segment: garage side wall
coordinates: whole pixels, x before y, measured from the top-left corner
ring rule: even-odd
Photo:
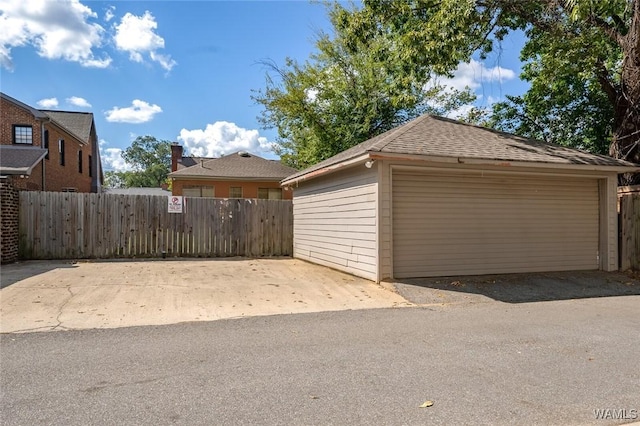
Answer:
[[[376,166],[369,170],[361,164],[354,167],[306,182],[302,182],[294,190],[293,208],[294,222],[294,240],[293,247],[294,257],[331,267],[358,276],[373,280],[377,279],[377,176]]]

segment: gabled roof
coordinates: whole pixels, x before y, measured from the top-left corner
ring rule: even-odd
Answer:
[[[84,143],[90,143],[91,131],[93,124],[93,114],[88,112],[55,111],[51,110],[42,110],[46,115],[62,127],[71,133],[71,134]]]
[[[632,163],[606,156],[593,154],[580,150],[568,148],[489,129],[438,116],[423,115],[413,120],[359,144],[311,167],[287,177],[282,183],[289,183],[309,174],[367,154],[405,154],[430,158],[456,158],[461,162],[467,159],[512,162],[517,163],[542,163],[571,166],[584,165],[610,167],[639,167]]]
[[[30,175],[33,169],[45,156],[48,150],[33,146],[0,145],[0,175]]]
[[[25,110],[33,115],[37,119],[46,119],[47,115],[40,111],[30,106],[19,101],[12,97],[7,95],[4,93],[0,92],[0,98],[12,103],[17,106]]]
[[[215,178],[239,180],[256,180],[279,181],[297,171],[290,167],[283,165],[280,161],[272,160],[268,160],[255,155],[241,151],[218,158],[203,160],[195,165],[190,167],[183,168],[168,175],[175,178]]]

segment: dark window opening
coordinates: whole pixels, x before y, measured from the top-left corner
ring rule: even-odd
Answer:
[[[258,188],[258,198],[260,199],[281,200],[282,198],[282,190],[279,188]]]
[[[80,149],[78,152],[78,172],[81,173],[83,172],[83,163],[82,152]]]
[[[45,130],[44,135],[44,147],[47,151],[46,156],[45,154],[45,159],[49,159],[49,131],[47,130]]]
[[[93,175],[93,168],[92,157],[90,154],[88,157],[88,172],[90,177],[94,176]]]
[[[60,165],[64,166],[65,164],[65,142],[63,139],[59,139],[58,143],[59,147],[59,161]]]

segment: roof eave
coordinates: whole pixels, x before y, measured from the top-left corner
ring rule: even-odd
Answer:
[[[315,178],[327,174],[332,173],[338,170],[358,163],[366,161],[371,158],[369,151],[365,153],[324,167],[319,169],[312,170],[307,173],[291,178],[285,178],[280,183],[281,186],[290,186],[297,183]]]
[[[584,164],[551,163],[507,160],[483,159],[459,157],[453,157],[409,154],[391,153],[369,151],[361,155],[297,176],[293,178],[286,178],[281,181],[281,186],[289,186],[334,172],[345,167],[372,159],[373,160],[388,160],[434,162],[438,163],[461,164],[487,165],[503,167],[530,168],[541,168],[583,171],[616,172],[617,174],[640,172],[640,166],[608,165]]]
[[[485,165],[505,167],[540,168],[597,171],[608,172],[627,173],[640,172],[640,166],[608,165],[565,163],[557,163],[507,160],[460,157],[451,157],[424,155],[387,153],[379,152],[370,154],[371,159],[412,161],[425,161],[443,163],[450,163],[480,165]]]
[[[516,161],[492,160],[468,158],[458,158],[458,162],[462,164],[493,165],[493,166],[514,167],[539,168],[558,169],[589,171],[614,172],[619,173],[617,174],[640,172],[640,166],[610,165],[606,165],[574,163],[567,164],[563,163]]]
[[[201,175],[174,174],[176,172],[171,172],[168,176],[174,179],[197,180],[206,180],[229,181],[241,181],[264,182],[280,182],[282,178],[276,177],[238,177]]]

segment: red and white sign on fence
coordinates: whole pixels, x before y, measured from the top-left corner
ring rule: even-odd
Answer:
[[[173,196],[168,196],[168,212],[171,213],[183,213],[183,197],[181,196],[175,196],[171,195]]]

